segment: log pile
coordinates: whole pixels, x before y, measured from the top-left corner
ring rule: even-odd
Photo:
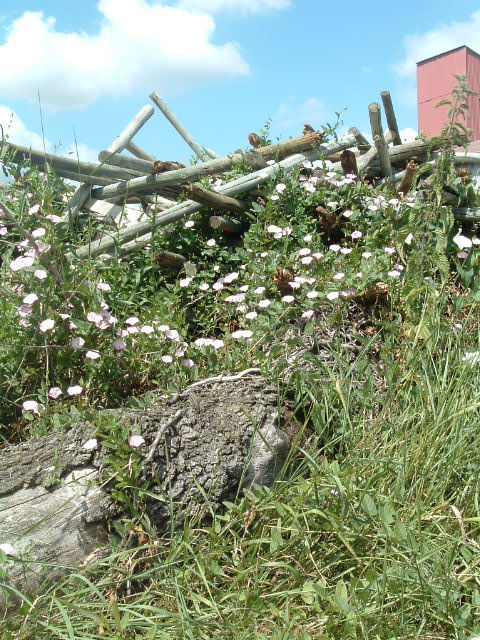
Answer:
[[[80,183],[64,207],[62,221],[71,224],[87,219],[94,233],[87,243],[74,253],[77,258],[109,257],[115,252],[121,256],[140,250],[148,244],[154,231],[205,208],[211,209],[210,225],[226,234],[239,235],[245,228],[245,203],[237,197],[253,191],[281,170],[288,173],[306,161],[328,161],[328,169],[345,175],[354,174],[356,179],[387,180],[403,197],[409,191],[420,163],[433,162],[436,140],[420,137],[412,142],[402,143],[389,90],[381,91],[381,99],[388,129],[384,130],[380,103],[373,103],[368,106],[373,144],[354,126],[339,139],[329,142],[325,141],[323,132],[316,131],[306,123],[302,135],[284,142],[265,145],[258,134],[250,133],[247,138],[252,148],[220,158],[214,151],[199,145],[155,92],[150,95],[152,101],[190,147],[198,160],[197,164],[186,166],[179,162],[159,159],[137,145],[132,139],[154,114],[153,106],[145,105],[107,149],[99,152],[98,163],[84,162],[30,149],[10,143],[9,162],[22,163],[26,160],[43,171],[53,170],[59,177]],[[115,223],[132,203],[140,203],[151,215],[149,221],[142,221],[120,230]],[[239,163],[250,167],[250,172],[238,178],[225,181],[220,186],[207,189],[198,182],[205,177],[220,178]],[[459,164],[480,162],[480,154],[456,154],[455,162]],[[186,259],[178,256],[171,260],[164,256],[163,264],[181,268]],[[456,209],[454,213],[459,217],[475,219],[477,211]],[[446,195],[446,203],[452,203],[451,193]],[[112,234],[112,227],[117,227],[117,235]]]

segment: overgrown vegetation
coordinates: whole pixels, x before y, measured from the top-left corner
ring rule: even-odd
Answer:
[[[297,435],[288,468],[272,489],[249,492],[208,523],[190,522],[169,541],[159,541],[142,516],[141,500],[113,537],[114,550],[109,557],[46,588],[3,622],[3,638],[304,638],[469,638],[480,631],[480,519],[479,496],[480,458],[479,250],[475,230],[462,231],[439,198],[397,197],[388,184],[376,188],[362,180],[324,172],[319,178],[308,163],[290,175],[278,175],[248,206],[248,226],[240,244],[208,227],[208,212],[201,212],[153,236],[150,248],[123,260],[67,262],[62,257],[85,239],[88,230],[59,225],[58,180],[26,166],[14,182],[2,188],[2,201],[35,239],[35,248],[1,216],[0,419],[3,439],[13,441],[64,427],[70,419],[102,407],[119,405],[158,387],[172,392],[199,378],[256,365],[278,384],[280,401],[287,399]],[[154,257],[158,246],[188,256],[196,271],[189,275],[157,269]],[[444,160],[437,168],[442,180],[455,181],[449,151],[456,140],[461,94],[444,135]],[[111,443],[122,451],[121,467],[130,454],[122,432],[111,427]],[[122,547],[123,530],[135,530],[137,547]],[[40,253],[56,267],[55,272],[38,263]],[[4,571],[15,560],[0,553]]]

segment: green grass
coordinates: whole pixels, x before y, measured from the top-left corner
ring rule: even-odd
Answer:
[[[205,525],[192,521],[168,543],[156,540],[153,532],[146,530],[140,547],[124,550],[118,549],[102,562],[49,587],[5,624],[4,638],[202,638],[285,638],[468,638],[480,630],[480,512],[479,505],[480,441],[479,435],[480,381],[479,368],[461,360],[464,345],[471,343],[476,318],[471,314],[460,333],[438,317],[429,341],[384,342],[382,359],[387,384],[382,393],[373,394],[369,383],[359,392],[355,374],[368,354],[364,350],[354,363],[338,355],[335,374],[326,383],[323,369],[312,370],[298,383],[294,376],[289,382],[306,429],[284,475],[272,488],[249,493]]]

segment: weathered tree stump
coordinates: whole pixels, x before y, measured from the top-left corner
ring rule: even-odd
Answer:
[[[128,433],[143,435],[145,443],[141,450],[141,483],[151,492],[146,504],[148,515],[160,535],[170,530],[172,514],[175,526],[180,526],[187,516],[196,514],[208,504],[209,509],[220,510],[225,500],[233,500],[240,489],[254,484],[270,485],[285,461],[289,448],[288,438],[278,427],[277,392],[255,370],[234,376],[219,377],[193,384],[180,394],[161,400],[146,408],[109,411],[108,415],[128,427]],[[25,594],[33,593],[45,578],[51,579],[80,564],[96,549],[108,545],[107,524],[123,514],[109,495],[115,483],[110,470],[103,468],[105,448],[94,424],[76,423],[64,434],[49,435],[8,449],[0,454],[0,548],[7,551],[7,580],[2,584],[7,595],[11,586]]]

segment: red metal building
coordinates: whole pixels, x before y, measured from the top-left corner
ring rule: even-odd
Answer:
[[[443,126],[446,122],[448,107],[435,107],[442,100],[451,98],[452,90],[458,83],[455,77],[457,75],[466,75],[468,88],[477,93],[468,97],[469,112],[465,124],[472,132],[471,141],[480,140],[480,55],[465,45],[457,48],[421,61],[417,63],[418,131],[423,131],[429,136],[440,134]]]

